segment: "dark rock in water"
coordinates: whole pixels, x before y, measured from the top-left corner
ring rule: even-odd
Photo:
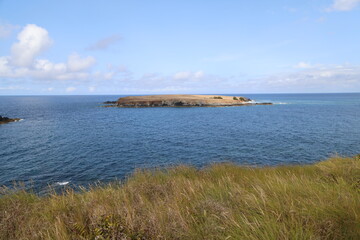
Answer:
[[[273,105],[273,103],[267,102],[263,103],[256,103],[256,105]]]
[[[21,120],[20,118],[16,118],[12,119],[7,117],[2,117],[0,114],[0,124],[3,124],[11,122],[15,122]]]
[[[116,104],[118,102],[116,101],[105,101],[104,104]]]

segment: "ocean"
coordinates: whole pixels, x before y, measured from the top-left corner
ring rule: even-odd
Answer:
[[[347,93],[345,94],[232,94],[237,96],[242,95],[260,102],[274,102],[272,106],[216,107],[108,108],[101,107],[103,101],[116,100],[118,96],[0,96],[0,115],[13,118],[22,118],[23,121],[0,125],[0,185],[10,187],[16,182],[21,182],[28,188],[33,188],[41,191],[49,186],[86,186],[100,181],[104,183],[129,176],[135,169],[165,167],[183,164],[191,165],[200,168],[216,162],[233,162],[238,164],[254,166],[266,166],[315,163],[337,154],[343,156],[352,156],[360,153],[360,93]]]

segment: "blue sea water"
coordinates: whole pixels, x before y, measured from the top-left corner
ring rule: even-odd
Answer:
[[[266,165],[307,164],[323,160],[335,154],[350,156],[360,153],[360,92],[346,94],[244,94],[260,102],[275,102],[272,106],[180,108],[102,108],[102,101],[115,100],[120,96],[0,96],[0,115],[25,119],[23,121],[0,125],[0,185],[11,186],[14,181],[24,183],[38,189],[62,184],[85,185],[100,181],[105,182],[123,178],[138,168],[162,167],[180,164],[187,164],[200,167],[216,162],[228,161],[248,165]]]

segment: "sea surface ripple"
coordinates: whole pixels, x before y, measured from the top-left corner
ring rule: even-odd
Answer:
[[[115,100],[120,96],[0,96],[0,115],[25,119],[23,121],[0,125],[0,185],[10,186],[15,182],[22,182],[35,188],[40,189],[50,185],[86,185],[101,181],[105,182],[123,178],[138,168],[162,167],[181,164],[186,164],[201,167],[216,162],[228,161],[248,165],[261,165],[307,164],[322,160],[335,154],[350,156],[360,153],[360,93],[351,93],[347,94],[244,94],[258,102],[275,102],[273,106],[183,108],[102,108],[102,101]]]

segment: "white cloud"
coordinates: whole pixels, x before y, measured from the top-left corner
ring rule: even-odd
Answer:
[[[316,22],[320,23],[324,23],[326,20],[326,18],[324,17],[320,17],[316,19]]]
[[[178,72],[173,75],[173,79],[178,80],[187,80],[192,79],[194,80],[202,78],[204,75],[203,71],[192,72],[190,71],[184,71],[182,72]]]
[[[38,72],[56,74],[62,74],[66,73],[67,69],[67,68],[66,64],[62,63],[56,63],[58,64],[53,63],[46,59],[38,59],[40,60],[36,60],[34,64],[34,69],[38,70]]]
[[[206,74],[200,71],[196,72],[183,71],[175,73],[170,77],[157,74],[148,74],[139,79],[133,79],[129,81],[121,83],[121,90],[128,91],[132,93],[154,93],[159,92],[170,93],[228,93],[241,92],[246,93],[279,92],[283,93],[290,92],[348,92],[360,90],[360,66],[346,65],[331,65],[311,64],[303,62],[298,64],[301,68],[297,71],[256,78],[244,78],[244,76],[227,77]],[[193,80],[196,75],[200,77],[198,80]]]
[[[11,51],[11,61],[13,65],[21,67],[30,67],[32,64],[35,57],[36,57],[44,51],[51,45],[52,41],[48,34],[47,30],[34,24],[27,24],[23,29],[17,36],[18,42],[13,44]]]
[[[50,92],[54,90],[51,86],[56,86],[56,91],[62,89],[69,93],[82,91],[97,92],[104,90],[117,93],[126,89],[135,93],[145,92],[202,93],[216,92],[220,93],[233,92],[312,92],[347,91],[360,91],[360,66],[342,65],[323,65],[300,62],[293,67],[298,68],[296,73],[286,73],[254,79],[244,79],[244,77],[225,77],[210,75],[200,71],[180,71],[169,75],[153,74],[146,74],[136,79],[126,67],[109,64],[104,72],[95,72],[90,68],[97,62],[93,56],[82,56],[77,53],[70,54],[67,61],[55,63],[48,59],[40,58],[39,55],[51,44],[51,40],[46,30],[35,25],[27,25],[18,36],[18,42],[13,45],[12,54],[8,56],[0,56],[0,78],[9,79],[20,78],[31,81],[38,80],[46,81],[61,80],[71,80],[71,83],[67,82],[62,85],[48,85],[42,89]],[[84,86],[79,84],[80,81],[87,81],[87,85],[78,89],[73,86]],[[4,89],[14,89],[12,87],[0,86]],[[107,80],[107,84],[99,84],[99,82]],[[25,50],[20,53],[20,49]],[[14,84],[9,82],[10,86]]]
[[[198,71],[194,73],[194,77],[197,79],[199,79],[203,77],[204,77],[204,72],[202,71]]]
[[[67,65],[68,64],[62,63],[53,63],[48,60],[45,59],[35,60],[34,66],[33,68],[29,70],[27,74],[32,77],[38,79],[45,79],[50,80],[54,79],[59,80],[81,80],[85,79],[89,76],[89,72],[78,72],[80,71],[75,72],[71,71]]]
[[[355,8],[360,2],[360,0],[334,0],[334,1],[331,7],[326,10],[330,11],[349,11]]]
[[[89,56],[84,58],[82,58],[76,53],[72,53],[68,58],[67,66],[70,71],[75,72],[86,70],[94,65],[96,61],[94,57]]]
[[[337,92],[360,91],[360,66],[344,65],[324,65],[316,64],[311,68],[307,68],[295,73],[287,73],[275,75],[259,79],[254,79],[244,82],[247,87],[254,89],[262,89],[273,92]]]
[[[211,57],[206,58],[202,59],[204,62],[216,62],[214,63],[221,62],[225,62],[234,61],[238,59],[240,57],[237,55],[227,54],[223,54],[225,55],[222,55]]]
[[[0,24],[0,39],[2,38],[6,38],[10,36],[13,30],[17,28],[18,27],[10,24]]]
[[[308,63],[304,62],[299,62],[296,66],[295,64],[295,68],[305,69],[313,67],[312,66],[312,65]]]
[[[91,86],[89,87],[88,88],[89,92],[95,92],[96,91],[96,87],[95,86]]]
[[[11,69],[10,70],[9,64],[8,57],[0,57],[0,76],[7,77],[9,76],[7,76]]]
[[[127,67],[123,65],[119,65],[107,64],[108,71],[109,70],[116,72],[128,73],[130,72]]]
[[[14,78],[20,78],[32,80],[43,80],[47,81],[58,80],[66,80],[81,81],[95,79],[111,79],[121,73],[129,72],[124,67],[120,68],[116,67],[112,70],[108,70],[104,72],[93,73],[90,68],[96,63],[96,59],[91,56],[82,57],[78,53],[74,53],[69,56],[66,62],[55,63],[48,59],[38,58],[38,56],[50,46],[52,42],[47,30],[34,24],[27,24],[17,36],[18,41],[12,45],[10,56],[0,56],[0,77],[9,79]]]
[[[0,87],[0,90],[22,90],[27,89],[19,86],[8,86],[6,87]]]
[[[67,87],[66,90],[66,92],[72,92],[76,90],[76,88],[74,87]]]
[[[185,79],[190,77],[192,73],[190,72],[177,72],[179,73],[175,73],[173,77],[174,79],[178,80]]]
[[[119,83],[121,87],[121,91],[126,91],[132,93],[153,93],[160,92],[167,93],[165,92],[178,93],[207,93],[212,92],[216,91],[220,91],[225,88],[229,86],[228,82],[226,78],[206,74],[202,71],[190,72],[192,71],[181,71],[176,73],[175,73],[168,76],[154,73],[150,74],[146,74],[139,78],[132,78],[128,80]],[[115,82],[114,87],[117,86]]]
[[[296,8],[290,7],[284,6],[286,7],[283,7],[284,10],[288,12],[293,13],[298,12],[298,9]]]
[[[193,89],[186,87],[168,86],[166,87],[162,87],[149,89],[137,88],[127,88],[123,89],[126,90],[128,92],[135,93],[135,94],[140,92],[147,93],[168,93],[184,93],[193,90]]]
[[[91,73],[84,71],[80,71],[74,72],[69,70],[67,64],[63,63],[53,63],[46,59],[35,59],[32,67],[20,67],[14,66],[8,61],[8,57],[0,57],[0,77],[13,78],[29,78],[35,80],[49,80],[47,81],[54,80],[83,80],[88,79],[91,75]]]
[[[100,40],[90,46],[85,49],[90,50],[103,50],[107,49],[110,45],[114,44],[122,39],[119,35],[113,35],[106,38]]]

